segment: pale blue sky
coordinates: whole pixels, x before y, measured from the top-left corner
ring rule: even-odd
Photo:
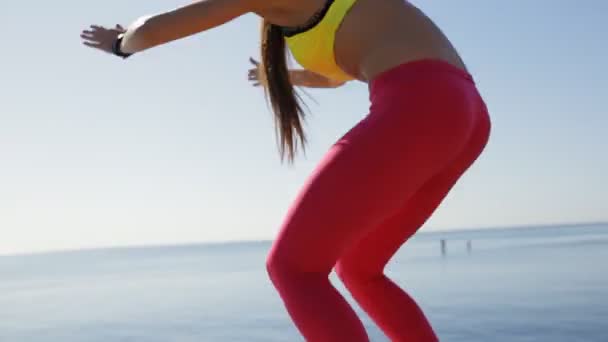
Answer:
[[[272,123],[261,89],[251,87],[247,80],[248,56],[258,56],[258,18],[249,14],[217,29],[149,51],[126,61],[83,47],[78,33],[89,24],[125,25],[141,15],[169,9],[188,1],[108,1],[98,2],[53,1],[49,2],[10,1],[0,4],[0,27],[4,33],[0,69],[0,254],[70,248],[273,238],[284,214],[303,181],[330,144],[367,113],[367,87],[359,82],[332,91],[307,90],[316,102],[307,100],[312,113],[307,126],[311,142],[306,158],[299,158],[294,168],[279,164]],[[464,57],[488,103],[493,119],[493,133],[486,152],[458,185],[423,230],[494,227],[527,224],[608,220],[608,140],[607,136],[608,48],[605,42],[608,2],[598,0],[576,1],[535,0],[497,1],[460,1],[414,1],[442,27]]]

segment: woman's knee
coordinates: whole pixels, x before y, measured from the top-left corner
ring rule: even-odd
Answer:
[[[366,283],[374,280],[383,277],[383,272],[382,268],[376,267],[365,267],[358,260],[343,258],[336,263],[335,270],[338,277],[345,285]]]
[[[276,285],[280,283],[284,283],[290,279],[301,277],[305,272],[292,255],[288,255],[289,252],[279,248],[273,247],[266,258],[266,267],[267,273],[271,281]]]
[[[336,262],[335,270],[336,274],[341,281],[345,284],[349,282],[350,276],[352,273],[351,269],[341,261]]]
[[[276,283],[280,277],[284,277],[286,273],[288,273],[286,265],[284,265],[284,259],[282,259],[280,254],[273,248],[268,255],[266,259],[266,270],[269,277],[272,282]]]

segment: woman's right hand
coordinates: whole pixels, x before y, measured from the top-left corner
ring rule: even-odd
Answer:
[[[259,77],[259,73],[260,63],[256,60],[250,56],[249,60],[250,62],[254,67],[248,70],[248,80],[253,82],[253,86],[256,87],[260,86],[261,84]]]
[[[91,25],[89,29],[83,30],[80,36],[83,40],[83,44],[89,47],[97,49],[112,54],[112,47],[119,34],[125,33],[125,29],[120,25],[116,25],[115,28],[107,28],[102,26],[96,25]]]

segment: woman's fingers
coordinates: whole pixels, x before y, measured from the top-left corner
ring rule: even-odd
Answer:
[[[259,77],[259,70],[256,68],[252,69],[249,69],[248,74],[249,79],[252,80],[257,80]]]
[[[83,39],[93,40],[95,38],[93,34],[92,33],[84,32],[82,33],[81,33],[80,37]]]
[[[99,37],[92,33],[86,33],[82,32],[80,36],[82,40],[99,43],[101,41],[99,38]]]
[[[90,28],[94,31],[100,31],[107,30],[104,27],[97,25],[90,25]]]
[[[91,41],[84,41],[83,44],[90,47],[95,48],[99,48],[103,45],[99,42]]]
[[[260,63],[256,60],[254,58],[250,57],[249,59],[250,63],[254,65],[256,67],[248,70],[248,78],[250,81],[254,81],[253,84],[254,87],[258,87],[262,85],[259,79],[259,69]]]

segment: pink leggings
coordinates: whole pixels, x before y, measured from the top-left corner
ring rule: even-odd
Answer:
[[[422,60],[401,65],[379,75],[370,85],[371,113],[334,144],[304,186],[287,215],[268,257],[267,266],[271,280],[278,291],[290,316],[305,339],[312,342],[350,342],[369,341],[362,323],[348,303],[332,285],[328,277],[333,267],[355,300],[392,341],[438,341],[426,317],[412,298],[384,274],[384,268],[401,245],[419,229],[432,214],[465,171],[474,163],[486,145],[490,134],[490,121],[487,109],[470,74],[442,61]]]

